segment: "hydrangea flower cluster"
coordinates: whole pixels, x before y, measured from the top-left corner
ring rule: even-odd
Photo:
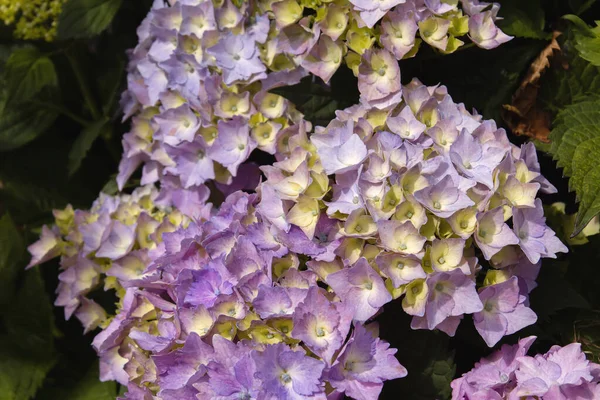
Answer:
[[[377,399],[385,380],[403,377],[407,373],[372,321],[387,303],[399,298],[415,329],[439,329],[452,336],[465,315],[472,314],[476,328],[489,346],[537,320],[528,302],[542,259],[567,250],[546,224],[538,192],[552,193],[556,190],[541,174],[534,146],[509,144],[505,131],[454,102],[443,86],[427,87],[416,79],[402,87],[398,59],[415,54],[420,39],[446,53],[463,44],[456,38],[467,33],[477,45],[488,49],[510,39],[493,25],[499,6],[472,0],[459,2],[434,0],[321,2],[287,0],[250,2],[182,0],[169,4],[159,0],[137,32],[141,42],[131,54],[127,91],[122,98],[127,117],[132,116],[132,129],[123,139],[124,152],[117,181],[120,188],[142,164],[142,186],[129,195],[100,196],[90,211],[68,209],[55,212],[56,226],[43,228],[41,240],[31,246],[32,266],[60,255],[62,271],[56,304],[65,307],[65,316],[81,319],[86,331],[102,327],[93,344],[101,360],[101,378],[128,385],[127,399],[259,398],[264,399],[344,398]],[[337,113],[327,127],[312,127],[289,101],[268,90],[293,83],[309,73],[328,81],[344,59],[357,75],[361,103]],[[102,285],[118,295],[116,316],[110,315],[87,294]],[[246,161],[255,149],[274,155],[274,164],[259,166]],[[210,204],[211,187],[227,196],[218,209]]]
[[[540,173],[535,150],[531,143],[518,147],[509,143],[504,129],[498,129],[493,121],[481,121],[481,117],[467,112],[462,104],[455,104],[443,86],[427,87],[416,80],[402,88],[402,100],[383,110],[358,105],[337,113],[338,117],[326,127],[318,127],[310,138],[299,128],[287,141],[287,147],[277,154],[280,161],[261,168],[267,178],[260,188],[263,197],[257,209],[279,230],[278,237],[293,251],[314,258],[307,264],[346,301],[356,305],[355,319],[365,321],[374,316],[382,305],[401,296],[404,310],[413,317],[412,328],[440,329],[452,336],[464,314],[473,314],[475,326],[489,346],[496,344],[501,338],[535,322],[536,315],[528,306],[528,293],[533,289],[542,257],[553,257],[568,250],[545,223],[541,201],[535,198],[538,191],[550,193],[556,190]],[[478,292],[476,283],[479,274],[486,274]]]
[[[573,343],[563,347],[553,346],[545,355],[538,354],[532,357],[525,355],[536,338],[532,336],[520,340],[516,345],[504,345],[496,352],[489,357],[483,359],[470,371],[452,382],[453,400],[491,399],[490,400],[535,398],[547,400],[594,399],[600,398],[600,365],[588,361],[579,343]]]
[[[279,133],[300,122],[300,115],[288,100],[268,91],[275,87],[293,84],[310,72],[327,82],[345,59],[358,77],[362,102],[382,109],[400,100],[400,72],[396,60],[415,55],[422,40],[443,52],[452,52],[464,43],[457,38],[467,34],[479,47],[492,48],[510,39],[493,24],[500,6],[475,0],[456,1],[410,0],[375,1],[306,1],[294,0],[249,2],[186,0],[169,3],[157,0],[153,9],[138,30],[139,44],[132,52],[128,78],[129,88],[122,100],[128,118],[135,113],[132,130],[123,139],[124,153],[118,179],[121,188],[138,166],[143,163],[142,185],[158,182],[188,188],[212,180],[222,184],[231,184],[241,164],[255,148],[275,154]],[[238,181],[258,181],[257,169],[244,169]]]
[[[119,281],[126,289],[119,312],[106,329],[96,336],[93,343],[101,358],[102,379],[114,379],[129,385],[132,398],[138,398],[136,390],[163,399],[222,398],[266,398],[289,399],[322,398],[344,393],[355,398],[377,398],[385,380],[403,377],[407,373],[394,356],[395,351],[377,337],[377,327],[353,321],[354,308],[317,284],[318,275],[301,264],[298,257],[278,242],[256,212],[257,195],[238,192],[230,195],[211,220],[202,223],[191,222],[186,228],[163,234],[162,252],[149,252],[149,257],[156,255],[145,270]]]
[[[206,203],[209,193],[207,189],[192,192],[180,189],[167,193],[159,193],[153,186],[136,188],[131,195],[109,196],[102,193],[89,211],[75,210],[69,205],[65,210],[54,210],[55,224],[52,228],[43,227],[40,240],[29,247],[32,258],[28,268],[60,255],[62,272],[59,276],[59,283],[55,305],[64,307],[66,320],[75,315],[82,323],[86,332],[101,326],[106,327],[108,313],[94,301],[88,298],[87,294],[103,284],[104,290],[115,289],[119,295],[123,295],[123,282],[137,275],[147,267],[150,254],[160,248],[163,233],[173,231],[182,226],[187,226],[192,219],[199,221],[210,217],[211,205]]]
[[[155,394],[162,399],[223,398],[258,398],[259,394],[279,399],[332,398],[345,394],[354,398],[376,399],[385,381],[405,376],[407,372],[393,355],[397,352],[377,337],[377,326],[353,319],[354,305],[343,301],[331,291],[317,285],[318,275],[301,263],[297,255],[278,242],[257,212],[258,199],[256,194],[233,192],[208,221],[203,214],[191,220],[177,212],[155,205],[163,194],[144,186],[129,196],[112,197],[102,196],[89,213],[69,209],[56,213],[57,224],[53,230],[45,228],[41,240],[30,247],[34,265],[60,253],[62,269],[56,304],[64,307],[67,319],[74,313],[88,331],[100,325],[103,329],[95,338],[93,344],[100,357],[101,380],[116,380],[130,388],[126,398],[141,398]],[[120,298],[117,315],[109,319],[102,307],[84,296],[103,281],[105,289],[114,288]]]

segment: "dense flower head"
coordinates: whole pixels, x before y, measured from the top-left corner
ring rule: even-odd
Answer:
[[[158,1],[138,30],[140,44],[132,51],[128,77],[128,89],[121,100],[128,118],[132,115],[132,129],[123,138],[124,155],[119,168],[118,182],[120,189],[136,169],[143,164],[142,184],[166,182],[188,188],[212,181],[229,185],[237,177],[239,166],[255,148],[274,154],[277,142],[289,128],[302,123],[301,115],[289,101],[268,91],[276,87],[294,84],[309,73],[319,77],[327,83],[342,63],[346,62],[358,78],[362,103],[382,109],[401,101],[399,59],[414,56],[423,41],[445,53],[451,53],[464,43],[457,38],[467,35],[479,46],[490,49],[509,39],[494,24],[498,7],[494,5],[492,13],[486,3],[460,2],[447,2],[416,0],[316,2],[289,0],[270,2],[249,2],[194,0]]]
[[[501,338],[535,322],[537,317],[528,305],[528,294],[534,287],[541,257],[553,257],[567,249],[546,224],[537,191],[552,192],[556,190],[539,173],[539,165],[529,144],[518,147],[509,142],[504,130],[453,102],[443,86],[428,87],[415,80],[398,90],[401,96],[383,108],[363,103],[338,112],[337,118],[324,127],[317,127],[311,136],[299,128],[289,136],[287,147],[276,154],[278,160],[273,166],[263,167],[267,178],[259,188],[263,194],[258,209],[277,209],[277,220],[271,219],[277,237],[283,237],[286,245],[315,259],[307,264],[347,303],[353,306],[355,320],[365,321],[377,314],[382,306],[394,298],[402,297],[403,309],[413,317],[412,328],[417,329],[438,329],[452,335],[466,314],[473,314],[475,326],[489,346],[495,345]],[[327,229],[319,229],[327,220]]]
[[[512,399],[531,398],[564,400],[571,399],[596,399],[600,394],[600,365],[588,361],[579,343],[572,343],[562,347],[553,345],[547,353],[533,356],[526,356],[529,348],[536,338],[532,336],[520,340],[516,345],[504,345],[497,351],[490,356],[479,361],[472,370],[452,382],[452,400],[487,399]]]
[[[384,108],[362,104],[338,111],[336,119],[310,133],[311,125],[302,121],[285,129],[285,140],[277,143],[274,164],[260,167],[265,177],[252,194],[221,187],[228,195],[218,209],[208,203],[209,189],[205,186],[181,187],[165,182],[159,191],[149,186],[138,189],[131,195],[101,196],[89,212],[67,210],[56,213],[56,226],[44,229],[40,241],[31,246],[32,265],[61,254],[62,273],[57,304],[64,307],[68,317],[74,312],[88,330],[100,325],[103,329],[93,341],[100,358],[102,379],[113,379],[161,398],[252,397],[259,393],[277,398],[317,398],[338,393],[357,398],[377,398],[384,381],[404,376],[406,372],[370,321],[394,298],[412,318],[412,329],[438,329],[452,336],[465,316],[472,313],[475,327],[489,346],[536,321],[536,315],[529,307],[528,294],[534,287],[541,257],[552,257],[567,250],[546,225],[537,192],[556,190],[539,173],[539,166],[529,144],[518,147],[509,143],[505,131],[454,102],[443,86],[428,87],[416,80],[397,90],[402,96]],[[104,281],[104,290],[114,288],[120,298],[116,316],[110,317],[85,295]],[[224,149],[248,145],[248,136],[238,134],[242,119],[221,120]],[[242,164],[243,156],[218,153],[218,157]],[[207,170],[200,167],[190,178]],[[222,359],[229,352],[237,356]]]
[[[178,190],[169,193],[165,190],[161,193],[152,186],[136,188],[131,195],[108,196],[102,193],[90,210],[75,210],[69,205],[66,209],[54,211],[55,225],[51,228],[44,226],[40,240],[29,247],[32,258],[29,267],[60,256],[61,270],[55,305],[65,307],[65,316],[68,320],[73,314],[82,321],[86,331],[100,326],[104,327],[108,321],[104,309],[85,296],[95,289],[104,286],[104,290],[115,289],[121,297],[126,287],[145,277],[145,269],[154,252],[160,252],[164,247],[162,235],[190,223],[192,219],[205,219],[210,216],[211,206],[205,203],[209,193],[206,187],[198,187],[195,193]]]
[[[149,390],[159,398],[255,398],[259,394],[281,399],[322,398],[332,392],[352,394],[363,384],[370,388],[371,398],[376,399],[385,380],[406,376],[406,371],[394,356],[396,351],[378,338],[372,327],[363,325],[373,311],[360,311],[368,296],[356,303],[346,298],[347,292],[336,286],[332,275],[330,292],[317,286],[318,275],[299,262],[298,256],[274,238],[272,226],[257,213],[258,195],[232,192],[216,212],[195,218],[180,217],[177,225],[171,222],[175,213],[153,205],[163,195],[146,186],[130,196],[114,197],[103,196],[90,213],[66,211],[57,215],[56,231],[46,228],[43,239],[31,248],[36,263],[60,253],[62,268],[57,304],[65,307],[66,312],[75,314],[89,331],[100,325],[103,329],[92,342],[99,355],[101,380],[111,379],[139,390]],[[112,317],[85,295],[103,280],[106,288],[115,288],[119,298],[117,314]],[[362,267],[378,285],[374,308],[392,299],[381,279],[365,262]],[[148,211],[135,210],[133,199],[151,206]],[[90,227],[89,220],[102,221],[100,225]],[[357,270],[356,279],[361,279],[362,271]],[[71,235],[61,236],[60,228]],[[148,235],[153,236],[150,242],[143,241]]]
[[[398,60],[414,56],[422,41],[446,54],[459,48],[466,34],[480,47],[491,48],[509,39],[494,25],[499,5],[470,0],[456,1],[417,0],[283,1],[263,2],[182,0],[167,2],[157,1],[138,30],[139,44],[131,53],[127,89],[121,101],[132,127],[123,139],[124,151],[116,181],[120,190],[140,166],[142,186],[129,194],[101,195],[89,211],[67,209],[55,212],[55,226],[43,228],[40,240],[29,247],[33,266],[60,255],[61,271],[56,304],[65,308],[65,317],[77,316],[87,331],[101,327],[92,344],[100,357],[101,380],[115,380],[128,387],[127,399],[274,399],[377,398],[385,382],[408,374],[372,320],[394,299],[412,319],[412,329],[440,330],[452,336],[466,315],[472,314],[475,327],[489,346],[537,320],[528,300],[543,259],[567,250],[546,223],[537,193],[557,190],[541,175],[533,145],[511,145],[504,130],[454,102],[444,86],[428,87],[416,79],[403,87]],[[326,126],[311,126],[289,100],[271,92],[313,73],[327,83],[344,61],[358,78],[359,104],[340,111]],[[115,315],[110,315],[88,295],[99,288],[115,291],[118,299]],[[259,166],[247,159],[257,150],[272,154],[274,163]]]

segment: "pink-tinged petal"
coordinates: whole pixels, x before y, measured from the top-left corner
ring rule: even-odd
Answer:
[[[42,232],[39,240],[35,242],[28,247],[28,250],[32,257],[27,267],[27,269],[56,257],[60,254],[60,236],[53,230],[44,225],[42,228]]]

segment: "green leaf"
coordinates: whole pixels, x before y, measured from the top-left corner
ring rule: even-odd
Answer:
[[[55,363],[54,343],[52,334],[54,330],[52,308],[50,301],[46,293],[43,280],[39,269],[33,269],[25,274],[24,282],[11,302],[11,307],[6,308],[3,323],[8,334],[0,335],[0,391],[3,399],[12,400],[21,400],[30,399],[42,384],[46,375]]]
[[[14,150],[30,142],[45,132],[54,122],[58,115],[56,111],[42,107],[34,102],[29,102],[21,104],[16,104],[12,102],[8,102],[6,95],[0,96],[0,151]],[[46,89],[40,95],[47,93],[51,99],[56,97],[55,91]]]
[[[497,21],[498,26],[506,33],[512,36],[524,38],[541,39],[547,39],[552,35],[544,31],[545,23],[545,15],[540,0],[530,0],[526,1],[516,0],[508,0],[502,2],[500,14],[504,19]]]
[[[596,21],[596,27],[589,27],[585,22],[575,15],[567,15],[562,17],[574,23],[575,27],[575,47],[582,58],[597,66],[600,66],[600,21]]]
[[[50,386],[46,385],[36,398],[41,400],[50,399],[89,400],[114,400],[118,394],[116,381],[102,382],[99,379],[99,366],[97,361],[94,361],[92,365],[85,371],[67,371],[69,376],[62,375],[60,380],[55,384]]]
[[[555,112],[561,111],[564,107],[573,103],[586,95],[596,93],[600,94],[600,67],[595,66],[575,54],[568,58],[568,68],[559,67],[549,70],[540,83],[540,98],[548,109]],[[565,47],[569,46],[571,42],[566,42]]]
[[[582,14],[584,12],[590,8],[597,0],[569,0],[569,6],[574,13],[578,15]]]
[[[416,400],[451,399],[451,389],[450,384],[456,373],[456,366],[454,360],[454,352],[450,348],[448,337],[440,332],[432,332],[416,331],[416,335],[405,331],[405,340],[393,344],[398,350],[397,356],[401,364],[406,367],[409,372],[405,378],[386,383],[382,398],[397,398],[392,394],[405,393],[411,393],[410,398]],[[397,328],[401,325],[395,322],[385,321]],[[406,321],[408,327],[410,322]]]
[[[88,38],[99,34],[106,29],[113,19],[122,4],[122,0],[70,0],[64,5],[59,19],[58,28],[58,38],[62,40],[66,39],[81,38]]]
[[[14,292],[15,280],[21,266],[20,262],[23,258],[25,247],[22,237],[9,214],[4,214],[0,220],[0,306],[7,304]]]
[[[50,58],[44,55],[36,48],[32,46],[18,48],[12,52],[5,66],[5,78],[7,90],[7,102],[10,104],[14,102],[21,103],[29,100],[33,98],[46,86],[56,86],[58,82],[56,71],[53,63]]]
[[[69,154],[68,172],[71,177],[79,168],[83,160],[93,144],[98,137],[111,128],[111,127],[107,118],[103,118],[93,123],[84,129],[82,131],[74,143]]]
[[[565,277],[569,264],[553,260],[543,265],[537,280],[538,285],[532,293],[531,297],[532,309],[534,309],[540,320],[545,320],[549,319],[559,311],[569,308],[586,309],[590,308],[588,301],[575,289]]]
[[[571,190],[575,191],[580,203],[574,229],[573,236],[578,234],[600,210],[600,165],[597,161],[600,157],[600,96],[589,96],[567,107],[559,113],[554,123],[554,128],[550,136],[552,143],[550,150],[557,162],[558,166],[563,167],[565,175],[572,177],[569,183]]]
[[[20,355],[10,348],[16,344],[14,338],[5,338],[0,336],[2,343],[0,346],[0,392],[3,400],[24,400],[32,398],[43,383],[48,371],[52,368],[54,361],[50,359],[38,359]]]
[[[115,195],[119,192],[118,185],[116,181],[116,174],[109,179],[104,186],[101,191],[106,194],[110,196],[114,196]]]
[[[39,226],[52,220],[51,210],[64,207],[67,201],[57,188],[53,187],[43,187],[23,180],[8,176],[6,177],[0,174],[0,178],[3,182],[3,187],[0,193],[0,200],[6,208],[10,210],[13,218],[21,224],[31,224]]]
[[[108,382],[101,382],[99,379],[99,368],[97,363],[94,367],[89,370],[84,377],[73,389],[67,398],[71,400],[114,400],[117,394],[117,389],[116,382],[112,381]]]
[[[354,103],[353,99],[346,97],[342,93],[335,90],[331,87],[313,82],[312,77],[302,79],[301,83],[291,86],[273,89],[271,92],[282,96],[291,101],[299,111],[303,113],[306,119],[316,125],[326,126],[335,116],[335,111],[349,106]]]

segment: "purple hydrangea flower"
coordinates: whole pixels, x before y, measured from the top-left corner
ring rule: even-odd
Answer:
[[[556,237],[554,232],[545,224],[545,218],[543,215],[543,209],[540,198],[535,200],[535,208],[523,208],[515,209],[513,218],[514,224],[513,228],[518,240],[519,245],[529,260],[533,263],[537,263],[541,257],[557,258],[556,253],[562,252],[564,253],[568,252],[567,247]]]
[[[397,350],[389,348],[389,344],[374,337],[370,331],[362,325],[356,324],[352,336],[334,365],[329,371],[329,381],[335,389],[355,399],[374,400],[378,398],[383,386],[383,381],[407,376],[407,371],[398,361],[394,355]]]
[[[382,306],[392,300],[390,293],[388,292],[382,279],[371,267],[366,259],[362,258],[350,268],[346,268],[334,273],[328,275],[326,281],[347,306],[353,310],[355,320],[363,322],[374,316]]]
[[[362,19],[369,28],[373,27],[377,22],[380,19],[391,9],[395,6],[399,4],[405,3],[406,0],[385,0],[381,1],[375,0],[350,0],[355,10],[359,12]]]
[[[483,310],[474,314],[473,318],[475,323],[475,327],[490,347],[493,347],[503,336],[512,334],[527,326],[531,325],[537,321],[537,316],[531,309],[524,304],[526,299],[525,296],[520,295],[517,276],[512,278],[504,282],[494,285],[486,287],[480,292],[479,296],[483,305]]]
[[[512,37],[507,35],[495,26],[492,11],[486,11],[471,16],[469,20],[469,36],[477,46],[486,49],[492,49],[512,39]]]
[[[253,351],[252,356],[256,364],[256,371],[255,376],[262,381],[264,393],[279,399],[299,399],[309,397],[323,392],[324,388],[321,383],[321,376],[325,367],[323,362],[307,356],[301,351],[293,351],[283,344],[267,345],[264,351]]]
[[[450,175],[447,175],[437,183],[420,190],[414,193],[414,198],[435,215],[444,218],[448,218],[457,211],[468,207],[474,205],[474,202],[462,191],[457,186],[457,185]]]
[[[504,247],[510,245],[518,244],[519,240],[504,221],[504,212],[501,206],[481,214],[478,218],[478,224],[474,237],[485,258],[489,260],[492,256],[500,251]]]
[[[217,65],[223,70],[223,81],[227,86],[237,81],[242,81],[249,82],[266,77],[266,69],[259,57],[259,51],[253,37],[249,35],[238,35],[230,33],[219,40],[216,45],[208,49],[208,53],[215,57]]]
[[[343,303],[333,303],[328,300],[320,288],[314,286],[309,289],[306,297],[303,302],[299,304],[294,313],[294,328],[292,332],[292,337],[300,340],[312,351],[324,360],[329,365],[333,357],[334,353],[340,349],[350,328],[350,322],[345,314],[349,314],[345,304]]]

